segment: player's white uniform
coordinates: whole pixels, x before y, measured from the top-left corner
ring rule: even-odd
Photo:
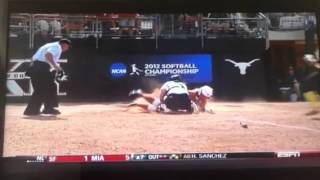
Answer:
[[[157,111],[160,107],[161,104],[160,99],[156,98],[153,102],[152,104],[148,105],[148,111],[151,112],[157,112]]]
[[[161,90],[166,90],[167,92],[166,94],[167,96],[171,94],[188,94],[188,90],[187,86],[183,83],[181,82],[169,81],[165,83],[161,88]]]
[[[162,112],[166,113],[171,111],[166,107],[166,105],[165,104],[161,104],[161,103],[160,99],[156,98],[153,102],[152,104],[148,105],[148,112],[152,113],[157,112]]]

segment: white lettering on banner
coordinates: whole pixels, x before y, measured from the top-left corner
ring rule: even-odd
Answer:
[[[156,69],[154,70],[145,70],[145,74],[148,76],[167,75],[165,74],[194,74],[198,73],[199,70],[197,69]]]
[[[25,74],[25,72],[18,72],[16,73],[12,72],[8,72],[7,75],[7,80],[17,80],[26,79],[30,79],[30,77],[26,77]]]
[[[13,65],[8,69],[7,78],[7,84],[6,82],[8,92],[7,95],[9,97],[14,97],[31,96],[33,92],[33,88],[32,86],[30,77],[24,75],[26,70],[25,68],[20,68],[23,70],[19,70],[17,69],[25,63],[30,63],[32,59],[10,59],[9,63],[12,64],[13,62]],[[60,96],[65,96],[68,94],[65,92],[61,91],[60,84],[56,82],[57,86],[57,94]],[[22,80],[26,80],[29,81],[25,87],[20,87],[22,86],[17,83]],[[57,62],[60,63],[66,63],[69,61],[66,59],[61,59]],[[18,71],[23,71],[21,72]]]
[[[195,64],[162,64],[161,67],[164,68],[188,68],[189,69],[196,68]]]
[[[145,64],[145,69],[151,69],[156,68],[160,68],[160,64]]]
[[[112,69],[112,74],[121,74],[126,73],[126,70],[124,69]]]
[[[196,74],[200,71],[199,70],[195,64],[191,63],[186,63],[188,64],[145,64],[145,76],[154,76],[172,74]]]

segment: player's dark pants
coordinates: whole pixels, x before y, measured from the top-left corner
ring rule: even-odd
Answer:
[[[31,80],[34,91],[30,99],[26,109],[24,113],[31,114],[36,114],[40,112],[40,109],[43,103],[45,109],[51,109],[55,107],[58,107],[57,88],[57,87],[54,80],[54,76],[50,71],[50,65],[44,62],[34,61],[33,66],[28,70],[27,75],[31,77]]]
[[[191,102],[190,98],[189,98],[188,94],[172,94],[168,95],[164,102],[169,109],[173,111],[185,110],[190,113],[192,113]]]

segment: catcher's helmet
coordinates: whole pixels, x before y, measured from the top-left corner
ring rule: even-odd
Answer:
[[[173,81],[182,82],[182,79],[180,75],[178,74],[173,74],[175,75],[171,75],[170,80]]]

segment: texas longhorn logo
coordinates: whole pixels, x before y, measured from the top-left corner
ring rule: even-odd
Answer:
[[[255,61],[259,61],[261,59],[254,59],[249,62],[238,62],[238,63],[230,59],[226,59],[224,60],[231,63],[235,65],[234,66],[239,68],[240,72],[241,75],[245,75],[246,73],[247,68],[251,66],[251,64],[255,62]]]

